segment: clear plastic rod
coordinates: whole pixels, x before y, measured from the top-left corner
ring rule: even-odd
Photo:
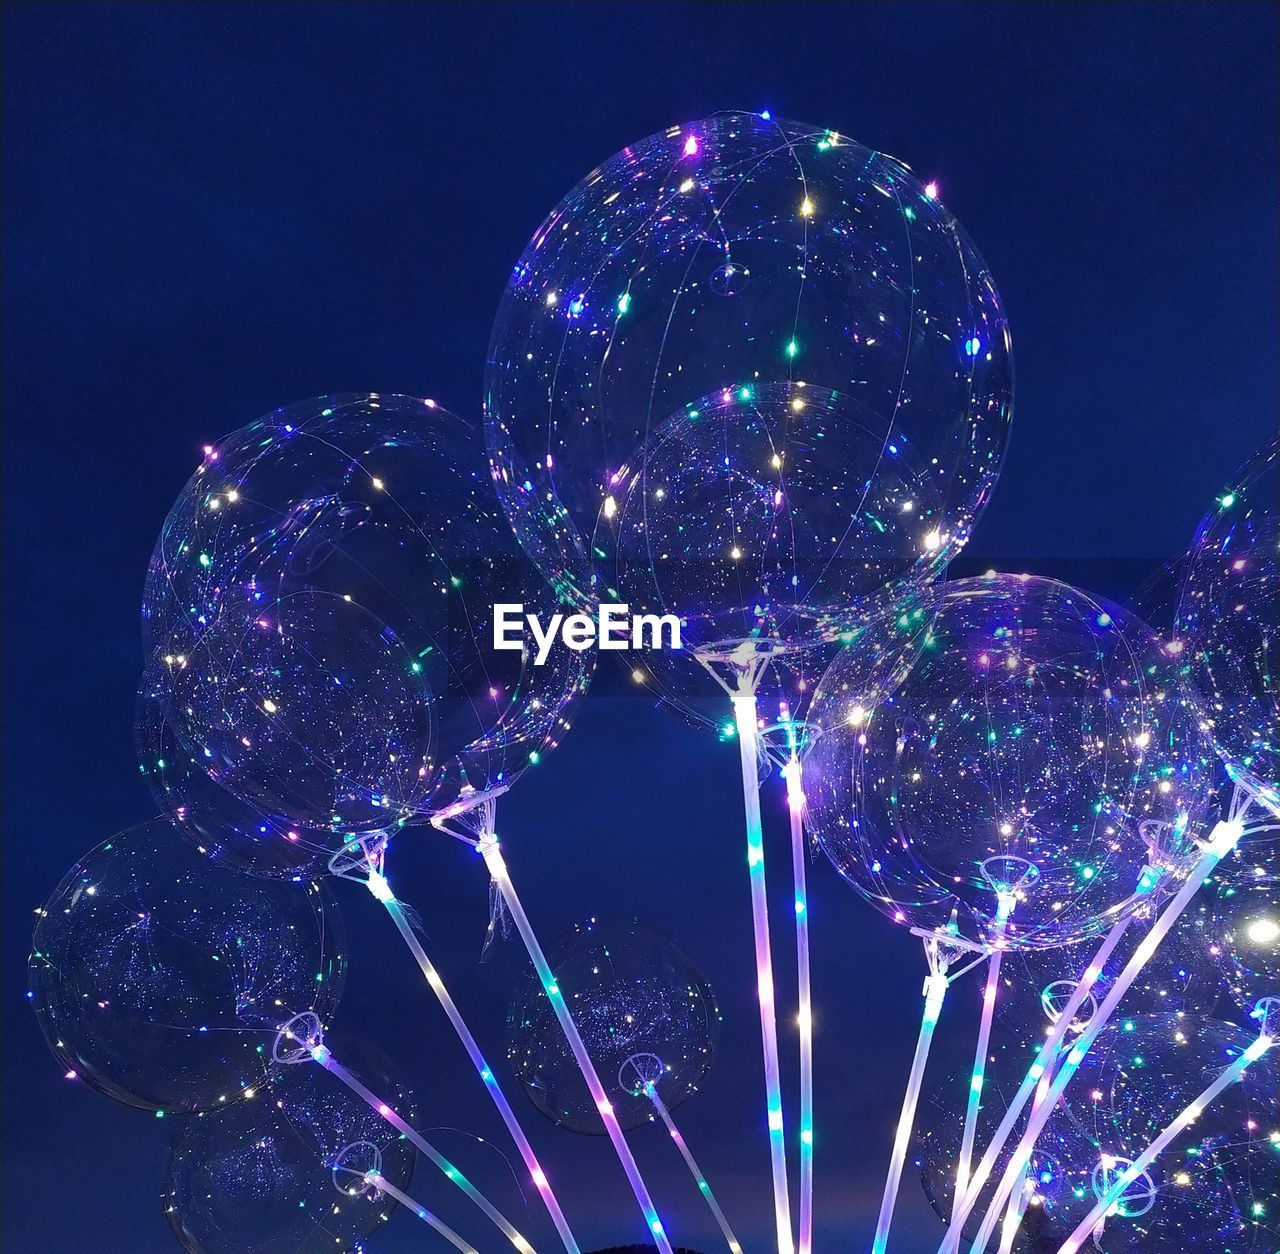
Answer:
[[[747,840],[747,855],[753,920],[757,990],[761,1029],[777,1247],[778,1254],[794,1254],[785,1148],[785,1135],[781,1091],[776,1009],[767,901],[763,838],[759,791],[757,706],[754,690],[739,690],[732,697],[740,753]]]
[[[690,1171],[700,1192],[725,1238],[731,1254],[742,1254],[741,1247],[712,1191],[711,1187],[694,1158],[665,1104],[661,1099],[652,1083],[646,1083],[644,1089]]]
[[[379,872],[371,870],[368,877],[368,886],[372,894],[383,904],[438,1000],[476,1070],[521,1156],[530,1178],[545,1206],[567,1254],[580,1254],[580,1250],[549,1181],[507,1098],[439,974],[425,952],[399,901],[395,897],[385,877]]]
[[[1015,901],[1012,897],[1002,894],[999,898],[993,930],[994,947],[988,959],[980,1020],[970,1081],[958,1163],[954,1196],[958,1199],[963,1197],[967,1188],[978,1117],[985,1078],[985,1070],[999,986],[999,976],[1002,962],[1004,933]]]
[[[1243,833],[1242,823],[1222,821],[1216,825],[1200,858],[1168,905],[1164,909],[1114,982],[1103,1000],[1064,1059],[1042,1103],[1032,1112],[1022,1136],[1010,1159],[970,1253],[983,1253],[1024,1165],[1029,1161],[1036,1141],[1056,1107],[1064,1090],[1117,1005],[1196,893],[1224,856],[1233,849]]]
[[[1160,1154],[1164,1152],[1177,1136],[1188,1128],[1220,1094],[1241,1078],[1250,1065],[1274,1047],[1274,1038],[1264,1033],[1229,1066],[1165,1128],[1131,1164],[1116,1176],[1115,1180],[1060,1248],[1059,1254],[1077,1254],[1096,1229],[1122,1200],[1129,1186],[1143,1175]]]
[[[948,987],[945,970],[935,967],[925,981],[922,1019],[896,1132],[872,1248],[872,1254],[883,1254],[887,1247],[890,1228],[908,1147],[914,1127],[915,1114],[931,1043]]]
[[[672,1247],[621,1127],[580,1034],[573,1022],[561,992],[513,885],[496,837],[486,833],[477,846],[510,913],[593,1099],[606,1131],[626,1175],[654,1242],[662,1254],[673,1254]]]
[[[389,1182],[378,1171],[370,1171],[365,1177],[366,1182],[393,1199],[412,1213],[420,1220],[426,1223],[458,1250],[466,1254],[480,1254],[477,1250],[445,1223],[407,1194]]]
[[[344,1066],[335,1059],[326,1045],[318,1044],[311,1049],[311,1057],[358,1096],[383,1119],[403,1135],[485,1214],[521,1254],[535,1254],[534,1247],[468,1179],[461,1171],[410,1125],[390,1106],[370,1090]]]

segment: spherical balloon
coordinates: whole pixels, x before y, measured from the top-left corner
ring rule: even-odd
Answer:
[[[857,680],[867,646],[856,640],[823,678],[809,714],[813,740],[803,768],[810,827],[833,865],[872,903],[897,921],[982,944],[992,943],[998,925],[1008,948],[1047,948],[1083,940],[1146,906],[1159,877],[1147,864],[1177,867],[1193,855],[1207,790],[1203,748],[1166,648],[1142,623],[1086,593],[1044,578],[993,576],[944,584],[917,627],[893,619],[884,630],[913,632],[915,640],[883,652],[912,660],[908,674],[879,684],[869,705]],[[1003,899],[1010,917],[997,924]]]
[[[354,1250],[388,1218],[397,1204],[382,1191],[368,1189],[345,1176],[343,1151],[358,1145],[392,1186],[406,1190],[414,1173],[415,1149],[348,1087],[319,1066],[288,1067],[264,1092],[225,1111],[183,1119],[175,1132],[162,1193],[165,1215],[178,1242],[193,1254],[270,1254],[283,1250],[303,1254]],[[376,1051],[348,1046],[342,1051],[361,1081],[412,1122],[412,1098],[399,1073]]]
[[[1277,442],[1272,442],[1243,467],[1203,520],[1193,542],[1178,603],[1177,631],[1191,679],[1200,694],[1205,721],[1231,776],[1245,784],[1274,813],[1280,813],[1280,681],[1277,677],[1277,630],[1280,625],[1280,579],[1277,552],[1280,547],[1280,524],[1277,509]]]
[[[549,619],[557,599],[520,550],[493,493],[478,429],[429,401],[397,396],[357,395],[319,399],[276,410],[214,445],[169,514],[154,551],[144,596],[143,627],[152,657],[153,693],[183,747],[222,785],[246,803],[290,825],[346,834],[387,830],[409,815],[425,814],[509,785],[563,731],[565,703],[586,685],[591,655],[559,647],[540,659],[518,640],[500,649],[493,636],[497,605],[509,603]]]
[[[68,872],[39,915],[30,963],[31,996],[47,1041],[67,1073],[119,1102],[149,1110],[194,1111],[217,1109],[259,1089],[271,1073],[271,1046],[281,1022],[309,1008],[326,1019],[338,1003],[345,978],[344,934],[335,901],[321,884],[296,885],[249,877],[213,865],[166,823],[158,820],[123,832],[86,854]]]
[[[591,560],[575,537],[589,535],[617,487],[616,474],[667,420],[710,397],[805,385],[826,399],[830,449],[806,447],[803,434],[781,452],[814,463],[840,475],[841,459],[857,449],[856,465],[870,471],[865,508],[847,496],[843,503],[860,535],[877,505],[907,506],[900,482],[923,468],[929,479],[911,518],[879,518],[896,533],[911,534],[921,564],[939,564],[960,547],[995,482],[1010,421],[1012,385],[1009,333],[1002,305],[986,267],[930,184],[922,184],[902,163],[823,129],[742,113],[723,113],[648,137],[617,153],[573,188],[542,224],[513,270],[492,331],[486,384],[486,429],[503,501],[528,550],[555,576],[581,584]],[[866,464],[863,448],[881,450],[882,462]]]
[[[697,1089],[713,1063],[721,1018],[714,997],[706,981],[666,935],[636,920],[592,921],[579,924],[548,949],[548,956],[557,984],[623,1128],[634,1127],[654,1118],[654,1107],[644,1088],[650,1082],[667,1109],[674,1109]],[[531,976],[517,993],[508,1014],[508,1057],[532,1103],[549,1119],[578,1133],[602,1134],[605,1128],[540,982]]]
[[[1213,953],[1220,956],[1232,998],[1243,1011],[1251,1012],[1262,998],[1280,998],[1280,882],[1279,878],[1258,878],[1252,881],[1223,881],[1205,891],[1213,892],[1211,920],[1208,925]]]
[[[1272,1055],[1254,1061],[1241,1079],[1220,1093],[1124,1193],[1105,1225],[1099,1246],[1106,1250],[1177,1254],[1193,1250],[1271,1253],[1280,1234],[1275,1203],[1280,1193],[1280,1159],[1271,1138],[1280,1126],[1280,1076]],[[1255,1032],[1187,1014],[1121,1016],[1103,1029],[1065,1093],[1063,1106],[1040,1139],[1046,1149],[1080,1162],[1093,1149],[1087,1187],[1075,1186],[1066,1219],[1073,1230],[1115,1180],[1179,1114],[1257,1039]]]

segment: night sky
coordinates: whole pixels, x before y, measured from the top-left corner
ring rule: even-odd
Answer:
[[[151,812],[132,754],[132,697],[142,659],[136,614],[154,533],[207,441],[280,404],[328,392],[375,390],[429,396],[476,415],[490,321],[511,265],[546,212],[590,168],[634,138],[724,108],[757,109],[838,130],[932,177],[987,259],[1010,312],[1019,392],[1002,481],[957,571],[1002,567],[1061,575],[1123,600],[1184,547],[1213,492],[1276,427],[1277,8],[1273,5],[334,5],[12,4],[5,11],[5,684],[5,1235],[14,1254],[150,1254],[174,1249],[157,1201],[168,1127],[62,1081],[23,997],[32,913],[79,853]],[[548,938],[585,915],[634,913],[674,933],[717,990],[726,1020],[720,1060],[679,1121],[748,1250],[764,1248],[772,1233],[736,750],[654,708],[607,665],[564,747],[528,775],[499,813],[504,848],[538,929]],[[922,965],[914,944],[820,865],[811,878],[816,977],[819,1248],[866,1248],[918,1013]],[[475,1076],[386,919],[364,892],[343,887],[353,966],[338,1028],[371,1036],[401,1062],[430,1124],[504,1141]],[[506,999],[523,965],[512,944],[479,967],[488,892],[480,861],[454,842],[418,834],[393,850],[392,881],[424,919],[428,946],[488,1049],[500,1056]],[[527,1125],[556,1176],[584,1249],[640,1238],[641,1220],[602,1142],[555,1130],[520,1098]],[[716,1250],[715,1229],[665,1137],[645,1129],[633,1141],[677,1243]],[[448,1130],[437,1138],[545,1250],[550,1227],[535,1202],[525,1211],[497,1153]],[[894,1245],[903,1254],[930,1250],[942,1230],[909,1177]],[[969,1053],[978,986],[959,984],[933,1075]],[[770,865],[784,919],[787,853],[776,777],[767,785]],[[428,1233],[402,1213],[370,1244],[387,1252],[431,1247]],[[415,1191],[476,1237],[483,1233],[419,1165]],[[779,936],[781,1004],[789,1001],[785,933]],[[794,1031],[782,1037],[794,1076]]]

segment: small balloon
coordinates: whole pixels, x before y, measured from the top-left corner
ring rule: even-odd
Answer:
[[[1240,1009],[1249,1014],[1263,998],[1280,998],[1280,877],[1218,882],[1204,891],[1212,892],[1209,928],[1212,952],[1220,958],[1232,998]]]
[[[155,821],[127,830],[91,850],[70,869],[39,914],[29,968],[31,997],[48,1044],[69,1076],[116,1100],[146,1110],[185,1112],[216,1109],[257,1092],[271,1076],[271,1046],[282,1021],[308,1008],[327,1019],[340,1000],[346,968],[344,931],[335,901],[322,884],[296,885],[249,877],[215,866],[165,822]]]
[[[328,1251],[353,1251],[389,1218],[397,1204],[382,1191],[370,1189],[347,1168],[355,1167],[354,1145],[394,1188],[407,1190],[413,1174],[416,1150],[349,1089],[319,1066],[289,1068],[253,1099],[207,1115],[185,1117],[175,1130],[162,1192],[165,1215],[178,1242],[192,1254],[269,1254],[286,1249],[293,1254],[323,1254]],[[342,1049],[363,1082],[384,1096],[412,1123],[412,1097],[397,1070],[378,1050],[349,1044]]]
[[[591,920],[577,925],[549,948],[548,956],[559,991],[581,1035],[623,1129],[635,1127],[654,1119],[654,1108],[644,1089],[650,1082],[669,1111],[674,1109],[695,1091],[713,1065],[721,1018],[710,986],[668,936],[637,920]],[[603,1134],[605,1128],[540,982],[531,976],[516,994],[508,1013],[508,1057],[533,1105],[556,1124],[583,1134]]]
[[[910,671],[881,684],[868,705],[855,675],[866,647],[856,640],[823,678],[809,714],[813,742],[803,765],[808,821],[832,865],[872,904],[898,922],[985,945],[999,933],[1006,948],[1047,948],[1077,942],[1108,929],[1121,917],[1146,911],[1164,871],[1194,858],[1207,811],[1209,786],[1204,747],[1166,647],[1147,627],[1116,607],[1048,578],[995,575],[943,584],[919,622],[892,620],[886,630],[911,632],[914,641],[885,650],[887,658],[908,657]]]

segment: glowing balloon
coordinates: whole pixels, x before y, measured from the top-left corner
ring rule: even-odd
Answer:
[[[193,1254],[324,1254],[329,1251],[353,1251],[389,1217],[397,1204],[380,1191],[367,1189],[346,1178],[339,1165],[342,1150],[360,1144],[393,1187],[407,1189],[413,1173],[416,1150],[359,1097],[320,1067],[291,1067],[252,1101],[241,1102],[226,1111],[184,1119],[177,1127],[161,1192],[166,1218],[179,1243]],[[368,1046],[359,1050],[347,1045],[343,1055],[355,1058],[359,1076],[413,1123],[411,1094],[391,1064]]]
[[[1273,1053],[1252,1063],[1241,1079],[1219,1094],[1126,1191],[1103,1229],[1101,1249],[1159,1254],[1181,1254],[1190,1250],[1271,1253],[1280,1237],[1276,1204],[1280,1197],[1280,1156],[1270,1138],[1280,1126],[1280,1079]],[[1257,1032],[1193,1015],[1135,1015],[1117,1018],[1102,1031],[1065,1094],[1065,1108],[1057,1113],[1039,1142],[1045,1149],[1088,1167],[1088,1179],[1077,1185],[1070,1198],[1067,1233],[1079,1223],[1125,1167],[1138,1157],[1179,1114],[1257,1039]]]
[[[223,786],[250,805],[293,825],[346,834],[389,829],[408,815],[433,813],[457,800],[508,786],[563,731],[565,704],[587,683],[591,655],[557,647],[541,666],[528,648],[496,649],[493,630],[496,604],[513,603],[549,618],[557,599],[521,552],[493,493],[478,429],[429,401],[397,396],[356,395],[325,398],[279,409],[215,444],[169,514],[154,551],[144,597],[143,628],[151,653],[152,694],[184,747]]]
[[[910,518],[881,516],[886,527],[912,540],[912,556],[922,565],[940,565],[962,545],[996,478],[1011,416],[1012,376],[1007,322],[987,268],[936,193],[899,162],[826,130],[742,113],[723,113],[645,138],[612,157],[572,189],[538,229],[512,273],[495,320],[486,379],[485,424],[503,501],[526,547],[544,569],[590,596],[590,555],[581,544],[617,492],[617,472],[671,419],[718,397],[742,406],[756,390],[810,388],[831,448],[805,442],[818,428],[799,424],[781,452],[799,462],[810,456],[815,491],[827,467],[856,537],[873,526],[869,515],[892,500]],[[861,504],[841,479],[843,458],[853,454],[868,499]],[[921,471],[928,479],[915,499],[896,492]],[[768,414],[769,427],[785,432],[777,414]]]
[[[646,1080],[653,1084],[667,1109],[674,1109],[697,1089],[714,1061],[720,1018],[714,995],[704,979],[669,938],[638,920],[580,923],[547,950],[558,989],[582,1037],[621,1125],[628,1129],[654,1119],[654,1106],[643,1091]],[[508,1013],[508,1057],[532,1103],[553,1122],[580,1133],[602,1134],[605,1128],[540,983],[531,976],[517,994]]]
[[[894,920],[982,944],[991,940],[1001,895],[1014,899],[1004,938],[1008,948],[1046,948],[1082,940],[1145,906],[1159,875],[1143,872],[1149,863],[1176,866],[1194,853],[1193,835],[1204,810],[1207,786],[1203,749],[1165,646],[1139,621],[1077,589],[1043,578],[994,576],[943,584],[929,613],[887,621],[883,630],[913,637],[887,653],[911,658],[910,671],[864,696],[864,677],[875,678],[883,648],[856,640],[831,664],[808,715],[814,736],[803,775],[811,828],[831,862],[866,898]]]
[[[1280,530],[1277,511],[1277,442],[1272,442],[1243,467],[1201,523],[1191,549],[1178,603],[1177,631],[1191,679],[1202,699],[1204,718],[1230,775],[1243,783],[1275,813],[1280,813],[1280,679],[1277,672],[1277,629],[1280,624],[1280,576],[1277,571]]]
[[[29,972],[32,997],[46,1040],[68,1074],[119,1102],[156,1111],[214,1110],[258,1090],[270,1077],[271,1044],[282,1021],[307,1008],[326,1018],[338,1004],[345,978],[344,936],[335,901],[321,884],[295,885],[248,877],[213,865],[165,822],[156,821],[125,831],[86,854],[69,871],[42,910],[35,931]]]

